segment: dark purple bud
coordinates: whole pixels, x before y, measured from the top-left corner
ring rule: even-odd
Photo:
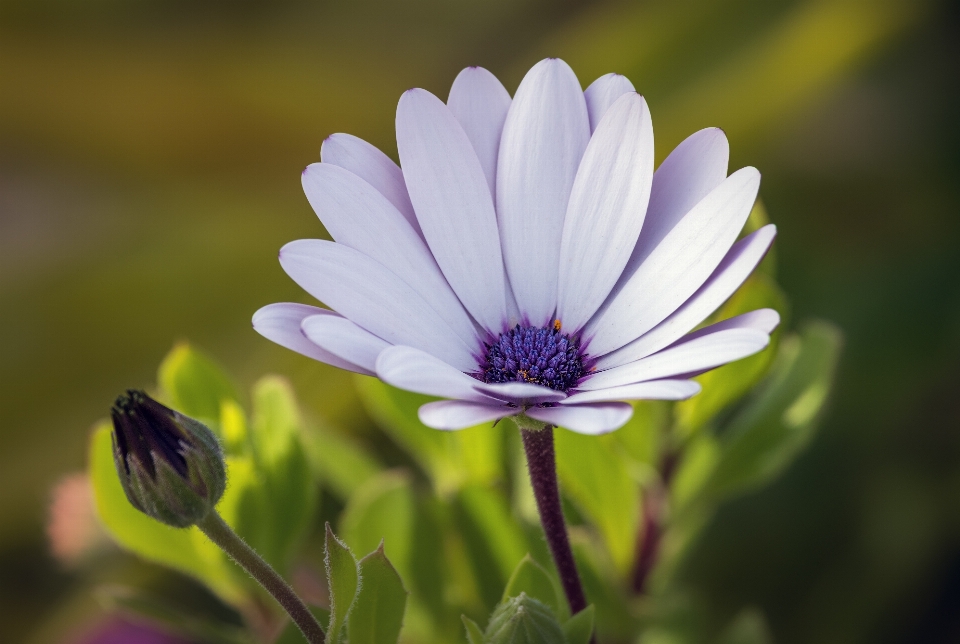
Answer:
[[[210,512],[222,496],[226,481],[222,450],[214,434],[203,424],[164,406],[138,390],[130,390],[119,397],[112,409],[114,455],[119,477],[125,492],[132,505],[155,519],[172,526],[185,527],[195,524]]]

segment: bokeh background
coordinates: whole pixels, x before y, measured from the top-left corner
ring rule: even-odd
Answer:
[[[764,175],[761,195],[780,232],[777,247],[781,283],[792,300],[791,321],[817,315],[838,322],[847,340],[830,411],[813,446],[774,486],[723,507],[694,556],[688,579],[719,615],[751,603],[763,608],[777,642],[960,642],[960,12],[952,3],[929,0],[648,0],[644,2],[515,0],[194,1],[172,0],[1,0],[0,5],[0,642],[41,642],[51,638],[50,618],[83,586],[78,574],[51,557],[44,529],[52,485],[83,466],[89,429],[124,387],[151,385],[159,361],[177,340],[189,339],[222,361],[246,386],[267,370],[290,376],[311,412],[343,427],[365,425],[347,377],[272,345],[251,331],[250,316],[261,304],[306,298],[280,270],[275,253],[288,240],[325,234],[299,189],[299,170],[317,159],[323,137],[341,130],[363,137],[395,156],[393,112],[401,91],[419,85],[443,97],[464,65],[485,65],[513,91],[527,67],[545,56],[563,57],[585,85],[608,70],[627,74],[652,106],[659,159],[688,134],[707,125],[724,127],[732,146],[731,168],[755,164]]]

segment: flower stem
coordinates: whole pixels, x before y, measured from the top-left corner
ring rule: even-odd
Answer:
[[[553,428],[550,424],[538,429],[526,428],[521,425],[520,429],[527,460],[529,474],[542,526],[572,613],[576,614],[585,608],[587,604],[571,548],[563,516],[557,480],[553,432]]]
[[[197,527],[271,594],[288,614],[310,644],[323,644],[325,640],[325,633],[305,604],[295,593],[288,583],[226,524],[216,511],[212,511],[203,519],[197,523]]]
[[[635,565],[633,572],[632,586],[634,593],[641,594],[645,592],[648,578],[656,562],[662,534],[659,512],[660,495],[659,491],[652,492],[644,491],[642,501],[642,526],[640,536],[637,541]]]
[[[659,556],[660,546],[664,530],[663,522],[668,498],[669,487],[679,459],[679,454],[675,452],[667,452],[661,460],[659,484],[655,484],[643,491],[641,512],[642,516],[641,531],[637,539],[635,564],[632,577],[632,588],[634,593],[641,594],[646,593],[646,584]]]

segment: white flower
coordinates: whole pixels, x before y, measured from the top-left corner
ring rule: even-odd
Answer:
[[[647,104],[625,77],[609,73],[583,92],[574,73],[562,60],[546,59],[529,70],[513,99],[494,76],[482,68],[466,68],[455,80],[446,104],[422,88],[407,91],[400,99],[395,125],[402,169],[374,147],[353,136],[335,133],[322,144],[321,161],[303,172],[305,194],[334,241],[299,239],[280,251],[282,268],[305,290],[334,310],[289,303],[268,305],[254,314],[254,329],[278,344],[337,367],[379,378],[399,388],[449,399],[423,405],[419,418],[437,429],[457,429],[517,414],[587,434],[610,432],[630,419],[632,399],[684,399],[701,390],[689,377],[762,350],[780,319],[775,310],[761,309],[690,333],[740,287],[772,244],[776,227],[769,225],[736,242],[756,199],[761,175],[750,166],[727,176],[728,144],[721,129],[703,129],[682,142],[654,172],[653,128]]]

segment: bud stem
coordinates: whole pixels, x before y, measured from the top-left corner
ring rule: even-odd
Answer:
[[[551,554],[553,558],[572,613],[575,614],[586,608],[587,604],[569,541],[562,510],[557,479],[553,433],[553,426],[547,425],[539,429],[528,429],[518,422],[526,455],[530,478],[541,522]]]
[[[216,511],[212,511],[196,524],[199,529],[269,592],[288,614],[310,644],[323,644],[325,640],[325,633],[305,604],[295,593],[288,583],[226,524]]]

